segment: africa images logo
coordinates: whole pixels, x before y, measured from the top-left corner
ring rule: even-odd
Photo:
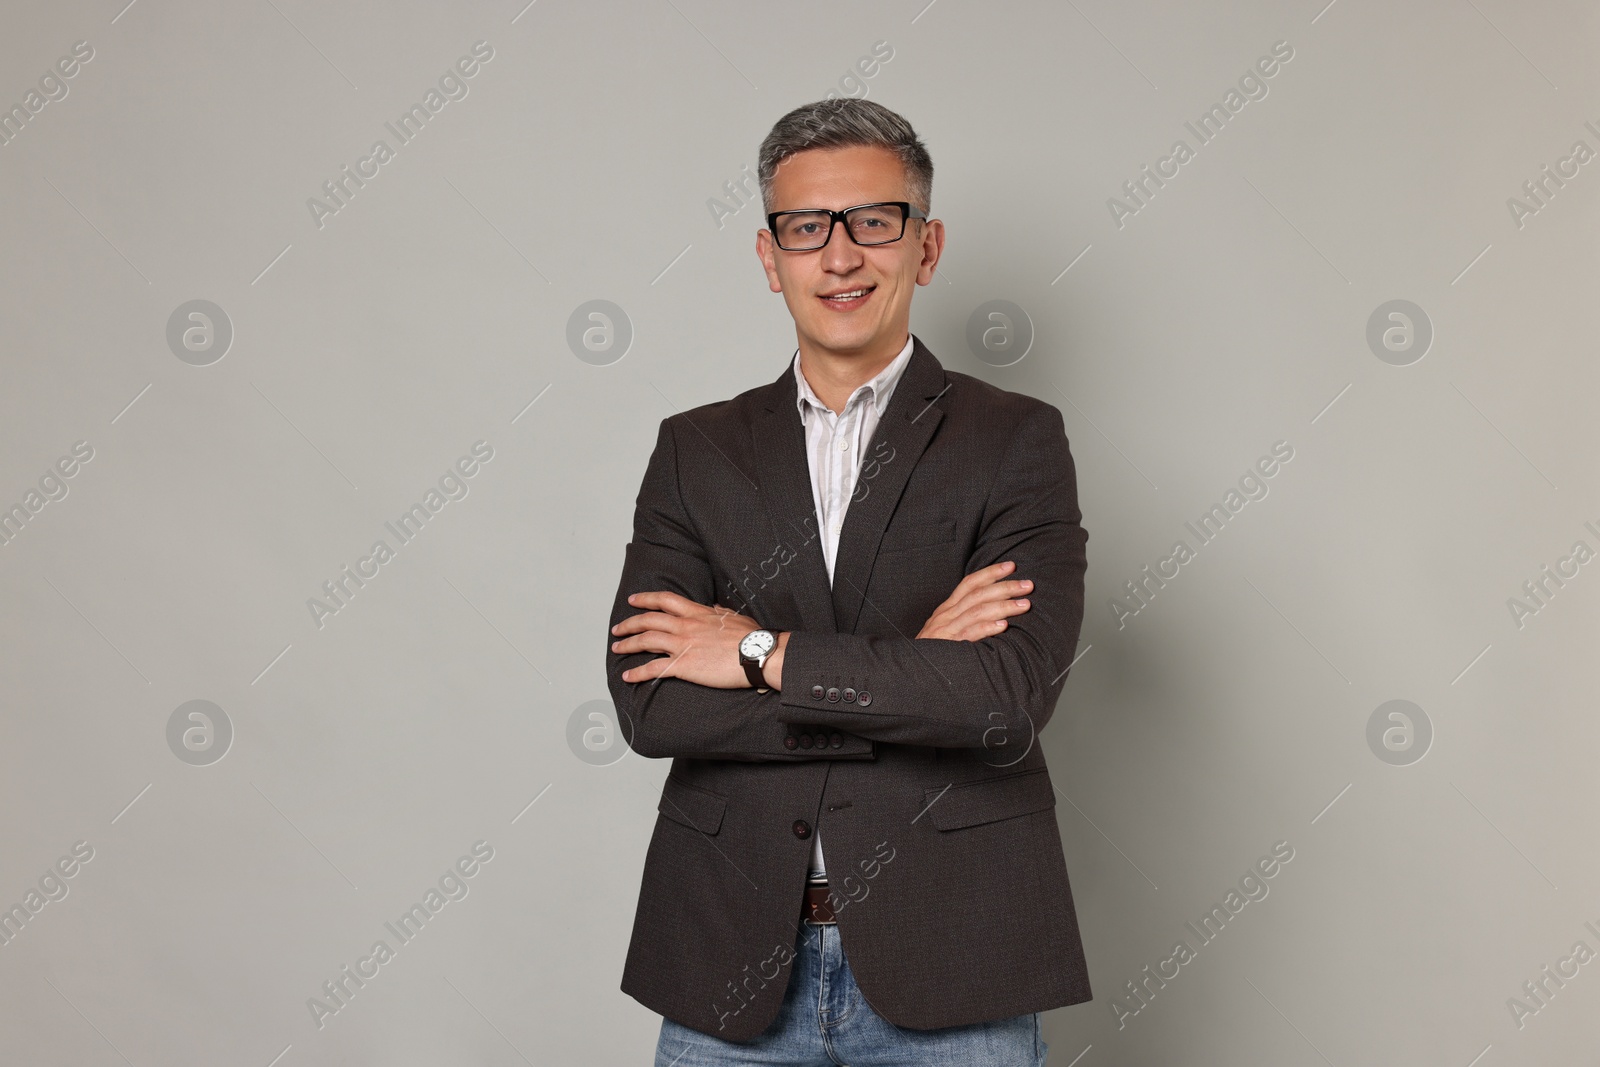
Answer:
[[[348,164],[341,165],[339,174],[321,185],[326,200],[314,196],[307,199],[306,205],[318,230],[325,228],[325,219],[340,212],[370,180],[376,178],[383,167],[397,157],[397,149],[406,145],[419,136],[431,119],[442,111],[449,102],[465,99],[470,90],[469,83],[494,56],[494,49],[486,40],[480,40],[472,45],[470,55],[461,57],[438,78],[437,88],[430,86],[420,102],[414,103],[393,122],[386,122],[385,126],[397,143],[393,147],[383,138],[374,142],[368,155],[358,158],[353,172]]]
[[[465,499],[470,491],[469,483],[495,455],[492,445],[481,438],[471,446],[470,455],[461,456],[437,481],[437,487],[430,487],[418,502],[414,503],[395,520],[385,521],[384,526],[395,538],[396,546],[392,547],[381,537],[374,541],[367,555],[357,558],[354,571],[346,563],[335,577],[324,581],[321,588],[328,599],[308,598],[305,604],[318,631],[324,628],[326,618],[337,614],[351,603],[358,592],[380,573],[382,567],[396,558],[398,549],[414,540],[448,502]]]
[[[326,1019],[341,1012],[367,983],[378,976],[384,967],[397,957],[398,950],[416,939],[448,903],[465,899],[470,891],[470,882],[495,855],[495,849],[485,840],[480,839],[473,844],[469,855],[462,855],[438,877],[436,885],[430,885],[419,901],[414,903],[393,922],[384,922],[384,927],[394,937],[396,944],[392,947],[386,939],[375,940],[368,954],[357,959],[353,968],[348,964],[343,965],[335,977],[322,983],[324,999],[314,996],[307,999],[306,1004],[316,1028],[320,1030],[326,1025]]]
[[[1181,573],[1181,568],[1197,557],[1199,549],[1216,539],[1230,521],[1240,513],[1249,502],[1265,499],[1271,490],[1268,483],[1295,455],[1293,447],[1286,440],[1278,440],[1272,447],[1270,455],[1263,455],[1238,480],[1238,488],[1230,488],[1219,503],[1215,503],[1195,520],[1184,524],[1197,543],[1192,549],[1185,538],[1173,543],[1170,554],[1151,565],[1144,565],[1140,576],[1124,583],[1127,599],[1119,595],[1108,598],[1108,605],[1116,620],[1118,630],[1125,629],[1128,619],[1138,615],[1150,604],[1157,592]]]
[[[1121,188],[1127,200],[1112,196],[1106,202],[1112,221],[1118,230],[1124,229],[1127,219],[1142,211],[1166,183],[1181,174],[1181,168],[1195,158],[1200,147],[1209,144],[1248,103],[1266,98],[1269,92],[1268,80],[1274,77],[1295,55],[1293,47],[1284,39],[1272,44],[1270,54],[1261,56],[1237,81],[1237,88],[1230,86],[1219,102],[1215,102],[1194,121],[1183,123],[1196,140],[1194,147],[1181,137],[1174,141],[1168,154],[1157,159],[1153,172],[1149,164],[1142,165],[1139,176],[1124,182]]]

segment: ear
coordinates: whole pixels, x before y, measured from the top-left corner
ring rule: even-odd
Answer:
[[[770,231],[766,229],[760,229],[756,236],[756,253],[761,262],[769,283],[769,290],[775,293],[782,293],[782,285],[775,264],[775,245]]]
[[[942,220],[930,219],[921,223],[922,234],[921,241],[922,257],[916,277],[917,284],[925,286],[931,283],[945,243],[945,232]]]

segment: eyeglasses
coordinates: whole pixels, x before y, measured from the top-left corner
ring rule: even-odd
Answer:
[[[788,251],[814,250],[824,247],[830,239],[835,224],[842,221],[851,239],[860,246],[877,246],[898,241],[903,236],[906,219],[927,219],[927,215],[907,202],[882,202],[857,206],[839,211],[824,209],[807,209],[777,212],[767,215],[768,226],[779,248]]]

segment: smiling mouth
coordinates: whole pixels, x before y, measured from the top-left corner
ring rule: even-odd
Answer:
[[[834,309],[847,311],[860,307],[866,302],[876,287],[870,285],[855,288],[838,294],[819,297],[825,304]]]

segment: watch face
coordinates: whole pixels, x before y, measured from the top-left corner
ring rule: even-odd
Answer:
[[[762,630],[755,630],[745,636],[740,643],[739,650],[742,656],[749,659],[757,659],[773,650],[776,638],[770,631]]]

